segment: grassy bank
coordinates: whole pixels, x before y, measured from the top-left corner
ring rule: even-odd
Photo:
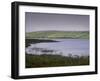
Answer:
[[[45,55],[47,54],[40,55],[36,55],[26,54],[25,59],[26,57],[26,66],[25,64],[26,68],[44,67],[49,67],[64,66],[74,66],[85,65],[89,65],[89,56],[83,57],[84,56],[80,57],[75,57],[77,58],[73,57],[75,58],[68,56],[64,57],[66,56],[56,55]]]
[[[75,39],[73,38],[77,39],[75,38],[80,39],[89,39],[89,32],[87,31],[76,31],[78,32],[72,31],[39,31],[35,32],[32,32],[26,33],[26,40],[28,38],[32,39],[36,38],[40,38],[44,39],[42,38],[46,39],[44,38],[51,39]]]

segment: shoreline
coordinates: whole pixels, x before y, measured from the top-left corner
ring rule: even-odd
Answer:
[[[46,39],[25,39],[26,46],[25,44],[26,47],[30,45],[31,43],[35,44],[35,43],[48,42],[58,42],[60,41]]]

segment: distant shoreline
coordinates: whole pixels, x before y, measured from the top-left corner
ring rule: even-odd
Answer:
[[[26,46],[26,47],[30,45],[31,44],[39,43],[44,42],[60,42],[58,41],[46,39],[25,39],[26,44],[25,42]]]
[[[37,38],[42,39],[43,38],[44,39],[48,38],[46,39],[89,39],[89,31],[76,31],[78,32],[74,31],[40,31],[36,32],[32,32],[26,33],[25,37],[26,35],[26,39],[32,39]]]

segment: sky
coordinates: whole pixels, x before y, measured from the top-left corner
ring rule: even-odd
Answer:
[[[46,13],[37,13],[29,12],[25,12],[25,31],[27,32],[42,31],[53,31],[51,30],[56,31],[54,30],[59,31],[89,31],[89,15],[77,15],[73,14],[75,15],[71,14],[60,14]]]

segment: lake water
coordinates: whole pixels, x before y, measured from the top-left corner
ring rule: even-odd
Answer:
[[[72,55],[73,56],[77,55],[80,56],[88,56],[89,54],[89,40],[87,39],[55,39],[56,41],[60,41],[58,42],[47,42],[43,43],[45,42],[42,43],[30,44],[31,45],[26,48],[26,53],[29,54],[35,54],[40,55],[45,53],[46,54],[60,54],[64,56]]]

